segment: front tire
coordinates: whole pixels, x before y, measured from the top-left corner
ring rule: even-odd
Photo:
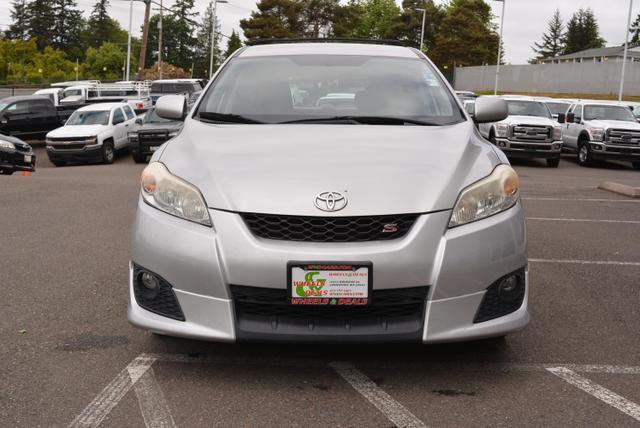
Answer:
[[[103,144],[103,163],[108,164],[112,164],[115,158],[115,151],[114,147],[113,142],[109,141],[105,141]]]
[[[135,163],[146,163],[147,161],[147,156],[139,153],[133,153],[132,156]]]
[[[584,167],[585,166],[590,166],[593,162],[593,158],[590,147],[587,141],[581,141],[578,146],[578,152],[577,156],[579,165]]]
[[[632,162],[632,167],[636,170],[640,170],[640,162]]]
[[[550,158],[546,160],[547,167],[556,168],[558,167],[560,162],[560,158]]]

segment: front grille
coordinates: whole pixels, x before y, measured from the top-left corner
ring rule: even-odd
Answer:
[[[87,145],[83,142],[79,143],[75,142],[76,143],[64,144],[48,144],[56,150],[75,150],[82,149]]]
[[[406,235],[418,217],[418,214],[407,214],[376,216],[334,217],[292,216],[248,213],[240,214],[251,232],[256,236],[261,238],[290,241],[323,242],[359,242],[396,239]],[[388,230],[397,230],[392,233]]]
[[[607,129],[606,139],[609,143],[623,145],[633,145],[637,146],[640,145],[640,131],[636,131],[619,129]]]
[[[510,135],[509,139],[514,141],[535,142],[548,142],[552,141],[552,135],[553,131],[551,127],[532,125],[517,125],[510,127]]]
[[[21,145],[14,143],[14,144],[16,151],[25,152],[25,153],[30,151],[31,147],[28,145]]]
[[[141,285],[139,278],[144,269],[136,265],[134,268],[133,284],[134,296],[139,306],[151,312],[170,318],[181,321],[186,321],[178,301],[174,293],[171,285],[165,280],[157,275],[160,281],[160,288],[155,292],[151,292]]]
[[[47,138],[48,141],[55,142],[64,142],[68,141],[73,142],[85,142],[88,140],[92,140],[96,137],[81,136],[79,137],[53,137]]]
[[[238,337],[244,339],[288,337],[295,336],[301,339],[331,338],[337,341],[341,338],[368,337],[374,340],[377,335],[392,336],[400,340],[420,340],[423,326],[425,304],[429,289],[427,286],[373,291],[370,306],[326,306],[290,305],[287,290],[231,285],[230,288],[234,303]]]
[[[154,131],[152,132],[138,132],[138,139],[141,144],[146,144],[157,145],[163,143],[169,139],[168,131]]]

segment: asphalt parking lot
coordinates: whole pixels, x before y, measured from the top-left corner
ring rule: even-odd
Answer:
[[[521,162],[514,164],[521,178],[529,241],[532,322],[526,329],[500,340],[431,346],[330,346],[210,343],[155,336],[130,326],[126,319],[129,237],[138,189],[137,179],[144,166],[134,164],[129,155],[121,155],[113,165],[91,165],[56,168],[47,161],[43,148],[37,148],[38,169],[30,178],[17,175],[0,178],[0,215],[4,224],[0,248],[2,295],[2,327],[0,331],[0,426],[104,426],[108,427],[301,426],[382,427],[405,426],[638,426],[640,420],[640,201],[595,189],[605,180],[640,183],[640,173],[623,164],[608,164],[595,168],[580,168],[573,158],[565,157],[558,169],[546,168],[542,162]]]

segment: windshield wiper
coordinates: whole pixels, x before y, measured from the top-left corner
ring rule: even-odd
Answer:
[[[334,116],[332,117],[299,119],[281,122],[277,122],[280,124],[310,123],[333,122],[348,121],[353,123],[364,124],[395,125],[403,125],[408,124],[424,126],[440,126],[441,124],[433,122],[422,121],[414,119],[396,117],[374,116]]]
[[[245,117],[240,115],[234,114],[221,113],[211,112],[199,112],[197,116],[198,118],[209,122],[218,123],[231,123],[254,124],[259,124],[264,123],[257,120]]]

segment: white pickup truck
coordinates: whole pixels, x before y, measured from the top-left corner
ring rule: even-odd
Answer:
[[[108,102],[125,102],[137,113],[142,113],[152,107],[152,103],[150,93],[150,82],[147,81],[143,82],[129,82],[106,84],[84,84],[66,87],[61,102],[62,105],[79,105]]]
[[[508,108],[508,117],[500,122],[488,123],[479,125],[479,132],[492,143],[496,145],[505,153],[508,158],[545,158],[548,167],[555,167],[559,165],[562,146],[562,126],[554,120],[548,107],[543,102],[528,98],[520,97],[505,97]]]
[[[578,161],[581,166],[590,166],[594,160],[611,160],[628,161],[632,163],[634,169],[640,170],[640,125],[627,105],[614,102],[588,101],[583,100],[576,103],[571,106],[567,115],[565,128],[563,134],[565,150],[576,152]]]
[[[62,166],[69,162],[85,162],[96,161],[106,163],[112,163],[115,157],[115,151],[129,146],[128,131],[134,127],[136,117],[130,106],[124,103],[99,103],[82,107],[75,111],[67,121],[64,126],[49,132],[46,136],[46,150],[50,161],[56,166]]]

